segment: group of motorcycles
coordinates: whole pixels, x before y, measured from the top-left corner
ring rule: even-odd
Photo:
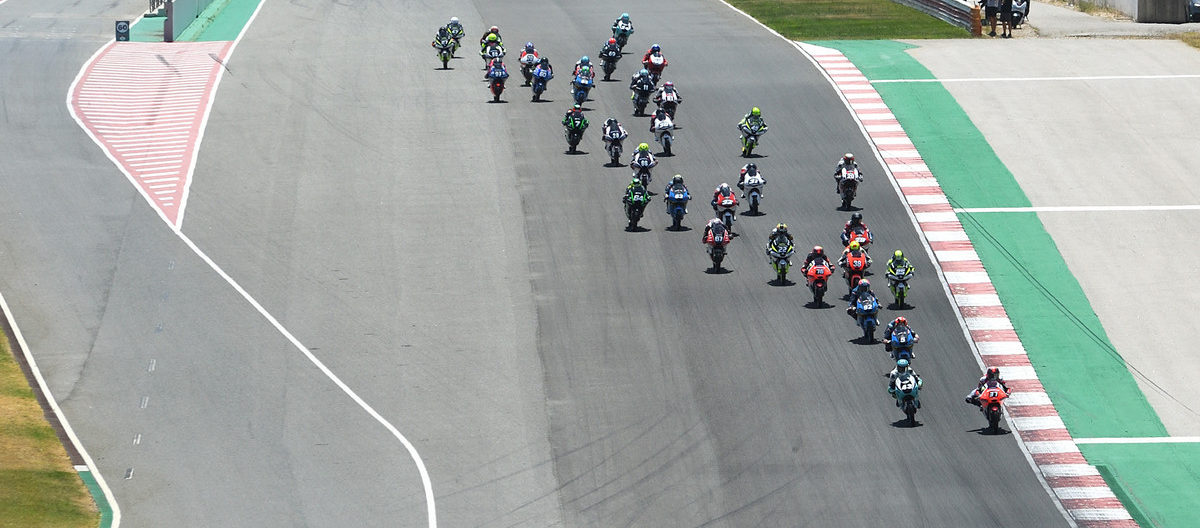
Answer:
[[[719,225],[710,224],[703,239],[713,270],[720,270],[729,245],[735,235],[733,227],[740,202],[737,195],[724,184],[718,190],[712,204]],[[842,245],[847,249],[840,265],[848,290],[852,292],[869,273],[870,261],[866,251],[874,240],[868,228],[863,225],[851,227],[842,234]],[[898,367],[889,376],[888,390],[910,426],[916,425],[915,416],[920,406],[921,378],[910,368],[902,369]],[[629,167],[643,186],[632,189],[622,198],[629,229],[636,228],[653,194],[648,189],[656,162],[648,158],[634,158]],[[650,82],[631,83],[634,116],[643,116],[668,62],[657,49],[641,65],[649,72]],[[867,343],[874,343],[881,306],[876,296],[853,297],[849,310]],[[815,307],[825,307],[824,297],[834,273],[834,264],[826,257],[806,264],[802,270]],[[553,75],[545,61],[533,53],[521,53],[520,66],[525,85],[531,87],[533,101],[539,101]],[[612,27],[616,48],[608,46],[598,55],[605,80],[610,80],[634,29],[624,14]],[[772,237],[765,250],[778,285],[786,285],[796,248],[790,238]],[[680,100],[675,95],[654,101],[665,114],[665,119],[655,119],[651,130],[665,155],[671,155],[675,129],[674,120]],[[992,432],[996,432],[1002,415],[1002,403],[1009,393],[1001,384],[989,383],[979,387],[977,400]],[[884,346],[892,361],[909,367],[914,358],[913,349],[919,338],[905,325],[902,330],[891,332]],[[749,216],[759,216],[766,180],[756,168],[741,177],[738,186],[747,203]],[[670,230],[680,231],[691,195],[685,186],[668,186],[664,197],[671,220]],[[838,190],[842,210],[850,210],[863,177],[857,166],[839,167]],[[590,65],[572,72],[571,93],[575,104],[583,106],[595,84]],[[913,269],[907,268],[886,274],[897,308],[905,309]],[[621,129],[607,129],[603,138],[610,165],[619,167],[625,135]],[[740,124],[743,157],[750,157],[766,127],[755,129]],[[585,119],[578,122],[564,122],[569,151],[575,152],[587,126]],[[447,45],[434,44],[444,68],[457,50],[462,36],[460,27]],[[505,57],[505,48],[497,43],[482,45],[481,56],[487,70],[492,61]],[[489,75],[489,88],[495,101],[499,101],[507,75]]]

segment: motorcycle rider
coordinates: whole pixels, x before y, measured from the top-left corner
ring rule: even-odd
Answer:
[[[728,183],[722,183],[715,188],[711,202],[711,205],[714,211],[718,211],[718,205],[722,198],[732,196],[732,191]]]
[[[497,26],[493,26],[481,37],[480,41],[481,49],[486,49],[488,42],[493,41],[502,46],[502,42],[499,29]],[[488,38],[493,35],[497,38],[494,39]]]
[[[981,392],[989,382],[995,381],[1003,388],[1006,393],[1011,391],[1004,380],[1000,376],[1000,372],[998,367],[988,367],[985,372],[984,376],[979,378],[976,388],[966,397],[965,402],[978,407],[980,404],[979,396]]]
[[[527,42],[524,47],[519,57],[519,61],[522,65],[522,70],[529,69],[531,72],[535,65],[540,64],[540,57],[532,42]],[[527,81],[521,86],[530,86],[531,83]]]
[[[787,223],[778,223],[772,230],[769,235],[768,239],[767,252],[769,256],[772,252],[772,248],[776,248],[781,251],[794,244],[794,238],[788,231]]]
[[[852,153],[847,152],[839,161],[835,168],[835,192],[840,195],[842,191],[843,169],[850,167],[858,170],[858,174],[857,181],[862,182],[863,172],[859,168]]]
[[[644,142],[639,144],[637,148],[631,157],[630,168],[636,173],[640,170],[639,163],[640,160],[645,159],[649,160],[648,168],[652,168],[657,165],[657,161],[654,155],[650,151],[650,146]]]
[[[504,64],[503,63],[501,58],[497,58],[490,61],[485,78],[500,81],[507,78],[509,75]]]
[[[600,51],[601,52],[597,55],[603,58],[607,58],[611,61],[619,59],[621,55],[621,50],[615,38],[609,38]]]
[[[861,228],[867,236],[868,244],[873,240],[873,235],[871,234],[867,225],[863,220],[863,214],[856,212],[851,215],[850,220],[845,224],[844,231],[841,237],[844,246],[849,245],[851,233],[857,228]]]
[[[576,62],[573,71],[573,75],[576,76],[580,75],[583,71],[584,67],[587,67],[589,72],[591,72],[591,64],[589,56],[584,55]],[[594,73],[591,73],[591,76],[594,77]]]
[[[446,27],[451,38],[455,39],[457,41],[461,39],[465,35],[465,31],[458,18],[459,17],[451,17]]]
[[[712,218],[705,226],[702,236],[702,243],[707,243],[707,240],[710,233],[723,233],[727,231],[723,223],[720,218]]]
[[[562,125],[569,130],[577,130],[581,133],[589,126],[589,122],[584,114],[580,105],[576,104],[567,111],[562,120]]]
[[[481,52],[481,56],[486,60],[489,55],[489,50],[493,48],[498,48],[501,52],[502,55],[504,51],[504,47],[499,38],[499,37],[494,34],[489,34],[485,39]]]
[[[914,268],[901,250],[898,249],[893,252],[893,257],[889,259],[885,276],[889,279],[889,287],[894,295],[895,293],[895,285],[897,278],[913,272]]]
[[[743,117],[743,118],[738,124],[738,128],[743,134],[742,138],[744,143],[745,137],[752,134],[751,130],[758,128],[758,135],[764,134],[768,128],[761,115],[761,110],[757,107],[752,107],[751,111]]]
[[[813,266],[819,265],[822,263],[829,265],[828,257],[825,254],[822,246],[814,246],[810,252],[806,257],[804,262],[803,269],[805,273]]]
[[[896,362],[896,367],[889,373],[888,393],[894,397],[896,390],[894,386],[897,379],[903,376],[908,375],[915,378],[916,385],[919,389],[923,385],[923,381],[919,375],[910,366],[910,362],[905,359],[901,359]],[[918,399],[916,402],[917,407],[920,408],[920,403]],[[900,403],[898,399],[895,405],[900,406]]]
[[[630,203],[635,192],[640,192],[646,195],[650,194],[646,190],[641,180],[636,175],[632,177],[630,184],[628,184],[623,197],[623,203],[627,204]]]
[[[628,135],[626,131],[616,118],[608,118],[602,128],[603,140],[607,142],[613,140],[610,137],[610,132],[614,130],[620,131],[618,141],[625,139]]]
[[[760,178],[762,178],[765,184],[765,178],[755,163],[748,163],[741,168],[739,179],[737,186],[739,189],[744,191],[745,183],[748,178],[756,175]],[[765,197],[765,193],[760,190],[760,195]],[[746,198],[744,192],[741,195],[742,198]]]
[[[444,26],[439,28],[435,37],[431,44],[431,46],[439,50],[453,47],[453,40],[448,29]]]
[[[869,280],[864,278],[859,283],[850,293],[849,305],[846,312],[853,318],[857,317],[856,311],[857,309],[857,304],[859,300],[871,300],[878,305],[878,300],[871,288]]]
[[[634,101],[639,93],[648,94],[654,91],[655,83],[647,68],[642,68],[632,77],[630,85],[631,94],[630,99]]]
[[[642,63],[645,68],[654,74],[653,79],[660,75],[668,64],[661,52],[661,46],[658,44],[653,44],[643,56]],[[663,62],[659,65],[653,65],[651,57],[661,58]]]
[[[614,36],[618,34],[619,31],[626,31],[630,36],[635,32],[628,13],[622,13],[614,22],[611,27]]]
[[[915,345],[919,340],[919,336],[908,324],[907,318],[903,316],[899,316],[889,323],[885,329],[883,334],[883,338],[885,345],[885,350],[892,353],[893,347],[890,341],[894,332],[898,332],[908,331],[912,337],[912,345]],[[915,352],[910,351],[911,357],[915,360]]]
[[[664,125],[671,122],[670,116],[663,109],[659,108],[655,112],[651,118],[650,131],[655,134],[655,138],[661,142],[661,134],[657,131],[661,121]]]
[[[655,93],[652,100],[655,104],[661,107],[665,97],[668,94],[674,94],[674,101],[677,105],[682,103],[682,97],[675,87],[674,83],[671,81],[666,81]]]
[[[682,190],[686,195],[690,195],[683,178],[680,174],[676,174],[664,189],[664,200],[668,205],[668,215],[670,212],[670,207],[671,197],[676,190]],[[688,211],[685,206],[685,215]]]

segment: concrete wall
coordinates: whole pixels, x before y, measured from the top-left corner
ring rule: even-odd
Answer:
[[[167,19],[164,25],[164,42],[174,42],[192,22],[196,20],[201,12],[216,0],[170,0],[167,4]]]
[[[1186,3],[1191,0],[1137,0],[1136,10],[1131,16],[1138,22],[1175,23],[1183,23],[1187,21]]]

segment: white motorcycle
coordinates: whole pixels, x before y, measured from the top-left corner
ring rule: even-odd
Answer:
[[[763,188],[766,182],[762,175],[761,171],[757,171],[753,174],[748,173],[743,183],[739,185],[743,190],[742,197],[748,197],[750,210],[748,214],[752,216],[759,216],[759,204],[764,197]]]
[[[655,135],[655,141],[661,144],[663,148],[663,155],[672,156],[673,134],[675,126],[669,115],[660,120],[655,121],[653,131]]]

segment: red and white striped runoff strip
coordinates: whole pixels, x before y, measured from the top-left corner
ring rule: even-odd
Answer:
[[[181,220],[196,155],[214,88],[233,42],[164,43],[113,42],[100,50],[82,70],[70,92],[69,106],[80,123],[130,179],[170,225],[177,227]]]
[[[1095,467],[1088,464],[1063,423],[1040,381],[972,244],[937,181],[892,113],[866,77],[838,50],[798,42],[799,47],[824,70],[862,125],[907,202],[944,275],[967,330],[985,364],[998,367],[1014,392],[1007,402],[1009,416],[1031,458],[1060,502],[1080,527],[1134,527],[1138,526],[1105,482]]]

